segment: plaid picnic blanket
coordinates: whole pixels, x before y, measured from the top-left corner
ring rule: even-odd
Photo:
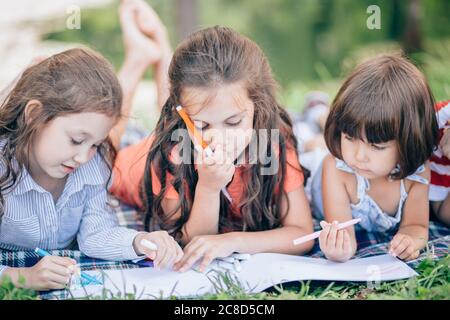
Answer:
[[[56,255],[70,257],[78,261],[82,270],[98,270],[139,268],[141,265],[128,261],[117,262],[91,258],[84,255],[79,251],[67,250],[54,250],[49,253]],[[387,253],[389,244],[392,234],[380,233],[369,233],[356,229],[356,234],[359,246],[358,251],[355,257],[359,258],[373,256]],[[450,229],[439,223],[430,221],[429,240],[429,247],[433,253],[432,257],[436,259],[443,257],[449,253],[450,238]],[[37,263],[40,257],[32,251],[21,251],[17,252],[0,250],[0,264],[15,267],[30,267]],[[120,225],[139,230],[143,230],[143,225],[137,216],[137,211],[132,207],[125,205],[121,205],[116,207],[116,212]],[[66,299],[71,298],[69,290],[56,290],[52,291],[39,292],[41,299]],[[426,257],[431,255],[425,249],[419,258],[407,263],[414,268]],[[307,255],[313,257],[324,257],[316,242],[314,249]],[[320,230],[319,222],[315,220],[315,229]]]

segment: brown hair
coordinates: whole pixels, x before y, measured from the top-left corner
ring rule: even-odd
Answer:
[[[121,87],[109,62],[99,54],[91,50],[83,48],[77,48],[68,50],[50,57],[37,64],[27,68],[23,73],[15,86],[2,103],[0,107],[0,141],[4,144],[0,158],[0,163],[4,172],[0,177],[0,209],[4,204],[4,194],[13,187],[20,177],[22,165],[27,165],[31,142],[34,135],[46,124],[57,117],[70,114],[85,112],[99,112],[118,119],[121,111],[122,97]],[[110,169],[116,154],[108,138],[98,150]],[[42,105],[37,115],[27,123],[25,119],[25,107],[30,100],[38,100]],[[15,165],[16,160],[20,166]]]
[[[381,55],[365,62],[356,67],[346,79],[334,100],[325,127],[325,139],[328,147],[333,156],[342,159],[340,142],[342,132],[353,138],[361,139],[364,135],[369,143],[379,143],[395,140],[399,154],[400,171],[392,173],[392,178],[402,179],[411,174],[430,157],[438,141],[438,127],[434,109],[434,98],[423,74],[410,62],[404,57],[397,55]]]
[[[251,40],[228,28],[217,26],[198,31],[181,43],[175,52],[169,69],[170,87],[170,95],[164,106],[155,130],[155,138],[147,157],[141,197],[145,205],[144,218],[146,230],[157,225],[180,238],[181,230],[188,219],[193,202],[193,192],[186,192],[194,189],[199,178],[193,164],[185,164],[175,165],[169,159],[170,152],[177,142],[171,140],[171,133],[177,128],[187,128],[173,107],[179,104],[181,93],[184,87],[211,88],[241,81],[245,85],[249,97],[253,102],[255,107],[253,123],[253,129],[280,129],[279,156],[279,171],[273,175],[261,175],[260,171],[263,166],[260,162],[247,168],[245,173],[247,180],[244,201],[241,205],[242,221],[232,220],[229,215],[229,204],[221,194],[221,199],[219,229],[260,230],[272,229],[279,226],[283,214],[280,209],[282,196],[286,196],[282,187],[280,192],[273,191],[284,184],[286,168],[286,146],[297,149],[297,143],[292,131],[291,121],[286,111],[276,101],[275,94],[277,86],[266,58],[261,49]],[[166,183],[167,172],[174,176],[173,185],[179,195],[180,203],[173,212],[163,213],[161,202],[168,187]],[[157,195],[153,195],[151,166],[155,167],[155,173],[161,184],[161,192]],[[181,218],[174,222],[172,217],[181,207]],[[266,147],[273,152],[270,137]],[[191,158],[193,163],[193,152]]]

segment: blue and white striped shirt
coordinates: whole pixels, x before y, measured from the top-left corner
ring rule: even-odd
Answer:
[[[134,237],[140,232],[119,226],[117,217],[112,209],[107,203],[106,183],[109,176],[109,170],[98,153],[91,160],[77,169],[68,176],[63,192],[55,204],[51,194],[36,183],[24,167],[20,180],[16,184],[14,188],[4,194],[5,203],[3,215],[0,219],[0,248],[8,250],[32,250],[37,247],[50,250],[67,248],[76,238],[80,250],[85,254],[91,257],[110,260],[126,260],[138,258],[133,246]],[[0,275],[6,267],[0,265]],[[0,151],[4,145],[0,142]],[[4,172],[4,168],[0,168],[0,172]]]

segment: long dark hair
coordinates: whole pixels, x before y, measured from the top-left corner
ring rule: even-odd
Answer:
[[[28,161],[31,144],[36,133],[52,120],[60,116],[84,112],[95,112],[102,113],[117,119],[121,116],[122,93],[121,88],[110,63],[99,54],[86,48],[75,48],[52,56],[26,69],[12,90],[7,96],[0,106],[0,140],[3,145],[0,156],[0,165],[2,169],[0,177],[0,218],[3,211],[5,193],[10,191],[19,179],[22,171],[22,166],[28,166]],[[115,150],[108,138],[99,148],[98,151],[110,169],[115,157]],[[25,107],[30,100],[38,100],[42,105],[38,113],[29,123],[25,123]]]
[[[280,129],[279,150],[279,168],[275,175],[260,175],[261,169],[264,165],[259,162],[244,169],[246,185],[243,203],[238,204],[243,219],[232,219],[229,213],[237,208],[232,208],[222,194],[221,197],[219,230],[227,229],[252,231],[273,229],[281,225],[281,219],[287,212],[280,212],[282,197],[286,197],[284,190],[278,186],[284,186],[286,167],[286,147],[297,149],[297,143],[292,130],[292,124],[288,114],[275,100],[277,85],[274,79],[267,59],[260,48],[251,40],[228,28],[217,26],[204,29],[193,34],[180,44],[175,52],[169,69],[170,87],[170,95],[163,108],[154,133],[155,137],[147,157],[141,195],[144,205],[144,223],[146,229],[163,228],[180,240],[182,227],[188,220],[194,197],[193,191],[198,181],[198,176],[193,164],[174,164],[169,159],[170,152],[177,142],[171,140],[171,134],[174,130],[187,128],[174,109],[180,102],[182,89],[188,87],[203,88],[207,89],[240,81],[246,86],[248,95],[254,104],[253,128],[257,131],[262,130]],[[169,172],[174,178],[172,184],[179,195],[179,206],[172,212],[164,212],[160,204],[168,187],[166,180]],[[161,190],[158,195],[153,195],[151,167],[161,183]],[[267,149],[274,152],[269,133],[267,143]],[[181,217],[174,221],[173,215],[181,209]],[[191,163],[194,163],[193,152],[191,152]]]

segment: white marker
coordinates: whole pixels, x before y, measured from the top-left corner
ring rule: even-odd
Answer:
[[[322,231],[323,230],[321,230],[311,234],[303,236],[292,241],[294,245],[298,245],[300,244],[308,241],[313,240],[319,237]],[[338,224],[337,228],[340,229],[342,229],[358,223],[362,220],[359,218],[355,219],[354,219]]]
[[[142,239],[140,243],[143,246],[151,250],[156,251],[158,248],[156,244],[146,239]]]
[[[252,257],[251,256],[250,254],[237,253],[234,253],[230,256],[232,257],[239,260],[244,261],[248,260]]]
[[[234,262],[234,267],[236,272],[241,272],[242,268],[240,263],[238,259],[235,259]]]
[[[231,256],[227,256],[229,257],[218,258],[219,260],[229,263],[233,264],[235,260],[235,258]]]

